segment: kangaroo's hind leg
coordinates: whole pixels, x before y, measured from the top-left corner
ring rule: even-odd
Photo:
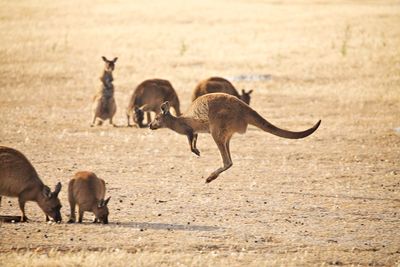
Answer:
[[[114,97],[112,97],[109,101],[109,103],[108,103],[110,107],[109,110],[109,120],[110,124],[114,127],[118,126],[113,123],[113,118],[116,112],[117,106],[116,108],[116,103]]]
[[[96,114],[94,114],[92,122],[90,126],[90,127],[94,127],[95,126],[96,118],[97,117]]]
[[[212,132],[212,135],[219,149],[223,162],[224,165],[213,172],[210,175],[206,180],[206,183],[209,183],[214,180],[219,176],[219,174],[225,171],[231,167],[233,163],[232,162],[229,148],[229,144],[231,137],[232,136],[225,136],[220,132]]]
[[[80,206],[79,208],[79,212],[78,210],[79,215],[78,220],[79,223],[82,223],[83,219],[84,212]]]
[[[25,212],[25,205],[26,201],[22,199],[24,198],[20,197],[19,196],[18,203],[19,201],[19,206],[22,214],[21,219],[22,222],[27,222],[28,220],[28,219]]]
[[[69,199],[70,209],[70,218],[68,222],[69,223],[75,223],[76,219],[75,211],[76,205],[75,201],[71,199],[70,201]]]

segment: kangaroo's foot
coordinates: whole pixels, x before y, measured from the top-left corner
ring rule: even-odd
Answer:
[[[220,174],[228,169],[233,165],[231,164],[233,163],[229,162],[228,163],[224,165],[225,166],[218,169],[212,173],[210,175],[206,180],[206,183],[209,183],[217,178],[219,175]]]
[[[27,216],[23,215],[21,218],[21,222],[28,222],[29,220]]]
[[[200,151],[196,148],[191,148],[191,151],[195,154],[200,157]]]
[[[75,219],[74,218],[70,218],[67,222],[68,224],[75,223]]]
[[[206,179],[206,183],[209,183],[217,178],[219,174],[213,173]]]
[[[144,124],[142,123],[137,125],[139,129],[140,128],[148,128],[149,126],[149,124],[148,123]]]

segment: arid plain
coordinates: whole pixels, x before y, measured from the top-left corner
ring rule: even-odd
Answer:
[[[396,1],[86,1],[41,1],[0,1],[0,144],[18,149],[28,157],[45,183],[52,187],[60,180],[63,185],[61,193],[63,224],[46,224],[41,210],[34,202],[27,205],[29,223],[0,223],[0,266],[170,266],[249,266],[350,265],[395,266],[400,262],[400,3]],[[233,167],[209,184],[204,184],[208,174],[222,164],[218,150],[210,135],[200,135],[198,142],[201,158],[190,152],[186,138],[166,129],[155,131],[126,127],[125,109],[135,86],[147,78],[162,78],[170,80],[178,93],[183,111],[190,105],[191,92],[200,80],[216,75],[229,78],[238,89],[253,89],[251,106],[272,123],[285,129],[302,130],[322,119],[321,127],[310,137],[300,140],[281,139],[250,126],[245,135],[234,135],[231,144]],[[91,170],[107,181],[107,195],[111,195],[109,225],[92,225],[90,214],[86,214],[84,224],[66,224],[69,214],[66,185],[74,173],[81,170]],[[114,73],[117,108],[115,123],[121,127],[104,126],[91,128],[91,102],[100,85],[102,56],[119,57]],[[17,199],[3,197],[0,214],[19,215]],[[266,80],[238,79],[241,75],[268,75]]]

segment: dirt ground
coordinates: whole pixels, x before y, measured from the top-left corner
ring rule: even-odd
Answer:
[[[158,266],[178,265],[191,266],[351,265],[394,266],[400,262],[400,3],[395,1],[145,1],[0,1],[0,144],[18,149],[28,157],[46,184],[52,187],[59,181],[64,185],[61,193],[63,224],[45,224],[44,215],[34,202],[27,205],[29,223],[0,223],[0,266],[106,265],[123,266],[129,265]],[[231,144],[233,167],[209,184],[205,184],[206,177],[222,164],[218,150],[210,135],[200,135],[198,142],[201,158],[190,152],[186,138],[168,129],[154,131],[126,127],[125,110],[134,87],[143,80],[156,77],[170,80],[178,93],[183,111],[190,105],[191,92],[199,80],[215,75],[229,78],[238,89],[254,89],[251,106],[272,123],[285,129],[303,130],[322,120],[320,128],[310,137],[300,140],[281,139],[250,126],[245,135],[234,135]],[[107,181],[107,195],[111,196],[109,225],[92,225],[92,214],[86,214],[84,224],[66,225],[69,214],[66,185],[74,173],[81,170],[93,171]],[[103,56],[119,57],[114,74],[117,105],[115,121],[120,127],[103,126],[91,128],[91,100],[99,87]],[[19,215],[17,199],[3,197],[0,215]],[[272,77],[266,81],[240,80],[237,76],[258,74]]]

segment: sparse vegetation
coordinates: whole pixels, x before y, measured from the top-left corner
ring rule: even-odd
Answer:
[[[350,39],[351,33],[350,31],[351,29],[349,24],[347,24],[344,33],[344,35],[341,48],[341,52],[342,56],[346,56],[348,52],[348,43]]]
[[[186,53],[188,48],[187,45],[184,40],[181,41],[180,52],[180,56],[182,56]]]

